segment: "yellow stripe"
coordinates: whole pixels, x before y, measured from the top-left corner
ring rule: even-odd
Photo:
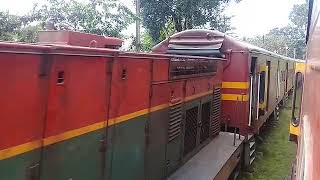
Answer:
[[[234,94],[222,94],[222,98],[221,99],[225,101],[248,101],[249,98],[248,95]]]
[[[59,142],[89,133],[106,127],[107,125],[110,126],[127,121],[136,117],[138,117],[149,113],[150,110],[150,112],[154,112],[169,107],[169,103],[168,103],[156,106],[149,109],[145,109],[128,114],[114,118],[108,120],[110,121],[104,121],[80,128],[72,130],[56,135],[48,137],[43,139],[43,146],[46,146]],[[42,140],[38,140],[30,142],[24,144],[12,147],[2,150],[0,150],[0,160],[6,159],[15,156],[41,147],[42,145]],[[197,94],[186,98],[185,101],[191,100],[205,95],[211,94],[213,92],[212,90],[207,92]]]
[[[223,82],[222,84],[222,88],[227,89],[227,88],[230,89],[248,89],[249,87],[249,82]]]
[[[169,107],[169,104],[161,104],[163,105],[159,105],[151,108],[150,111],[150,112],[154,112],[159,110],[164,109]]]
[[[13,147],[8,148],[0,151],[0,160],[6,159],[11,157],[14,156],[36,149],[41,147],[41,140],[37,140],[35,141],[34,141],[23,144]]]
[[[213,90],[206,92],[193,95],[185,98],[185,101],[189,101],[203,96],[208,95],[213,93]]]
[[[48,137],[44,139],[44,146],[47,146],[64,140],[71,139],[71,138],[79,136],[87,133],[92,132],[99,129],[106,127],[106,121],[97,123],[84,127],[77,129],[71,130],[57,135]]]

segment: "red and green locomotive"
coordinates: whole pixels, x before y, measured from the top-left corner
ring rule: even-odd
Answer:
[[[0,117],[1,121],[0,132],[0,180],[68,180],[137,179],[164,179],[183,163],[189,159],[215,136],[220,132],[220,91],[222,80],[222,68],[223,58],[175,55],[131,53],[103,47],[116,47],[122,44],[121,40],[70,32],[57,32],[53,31],[40,34],[41,45],[32,45],[9,43],[0,43],[0,81],[3,86],[0,90]]]
[[[115,180],[130,179],[134,180],[191,179],[201,178],[222,179],[238,175],[234,171],[238,170],[242,161],[242,154],[245,153],[245,161],[248,166],[254,159],[254,145],[253,136],[286,96],[292,88],[295,61],[235,40],[217,31],[199,30],[189,30],[174,35],[155,47],[152,53],[143,53],[123,52],[117,49],[123,42],[119,39],[68,31],[48,31],[40,33],[40,41],[37,45],[10,43],[0,43],[0,82],[3,86],[0,91],[0,180]],[[231,126],[233,133],[220,132],[220,122],[225,124],[227,131]]]

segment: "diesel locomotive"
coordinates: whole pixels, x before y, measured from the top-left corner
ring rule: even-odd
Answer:
[[[213,30],[190,30],[176,34],[153,48],[153,53],[143,53],[125,52],[118,50],[122,43],[120,39],[69,31],[45,31],[39,33],[39,44],[27,44],[0,42],[0,82],[3,86],[0,90],[0,119],[2,124],[0,128],[0,180],[115,180],[130,179],[134,180],[191,179],[226,179],[230,176],[236,177],[243,160],[249,165],[254,159],[254,140],[253,136],[291,90],[293,85],[294,68],[296,61],[239,41]],[[220,132],[221,121],[226,129],[233,128],[232,133]]]
[[[220,130],[220,95],[222,79],[222,64],[225,59],[221,58],[177,55],[164,55],[123,52],[109,48],[119,46],[122,42],[116,39],[74,32],[49,31],[51,32],[40,32],[40,43],[36,45],[8,43],[0,43],[1,82],[6,88],[1,88],[0,117],[2,124],[0,128],[0,180],[60,180],[137,179],[164,179],[205,145],[214,137],[218,135]]]

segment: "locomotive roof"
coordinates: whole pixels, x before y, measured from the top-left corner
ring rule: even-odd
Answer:
[[[232,37],[220,32],[215,30],[197,29],[188,30],[181,32],[175,34],[153,47],[153,52],[168,54],[176,53],[177,54],[182,54],[188,51],[192,52],[201,53],[205,55],[219,57],[224,57],[223,52],[225,50],[229,50],[234,48],[238,50],[251,52],[249,53],[263,54],[283,59],[291,61],[303,61],[281,55],[253,45],[249,43],[237,40]]]
[[[123,51],[115,49],[103,48],[94,48],[88,47],[76,46],[57,44],[47,44],[49,45],[41,44],[34,44],[14,42],[0,42],[0,52],[5,52],[35,54],[65,54],[89,56],[94,56],[113,57],[117,56],[124,57],[131,57],[134,59],[145,58],[160,59],[177,58],[196,59],[209,60],[213,60],[222,61],[227,59],[214,57],[196,56],[184,55],[168,54],[164,54],[136,52],[131,52]]]
[[[283,59],[290,61],[302,61],[304,60],[296,59],[292,58],[281,55],[267,50],[251,44],[246,42],[240,41],[238,41],[243,47],[247,48],[249,52],[259,54],[263,54]],[[234,40],[236,41],[238,40]]]

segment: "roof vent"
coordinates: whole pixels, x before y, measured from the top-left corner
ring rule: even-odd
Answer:
[[[51,44],[49,45],[55,44],[62,45],[79,46],[83,47],[102,48],[119,49],[122,45],[123,44],[123,40],[113,37],[107,37],[99,35],[91,34],[80,32],[71,31],[59,30],[51,30],[49,31],[40,31],[39,34],[39,43],[37,44]]]
[[[198,56],[219,57],[224,57],[223,53],[221,52],[221,48],[223,44],[224,38],[224,34],[217,31],[207,30],[203,30],[196,29],[192,30],[188,30],[177,33],[173,35],[159,44],[153,47],[153,52],[160,53],[170,54],[185,55]]]

